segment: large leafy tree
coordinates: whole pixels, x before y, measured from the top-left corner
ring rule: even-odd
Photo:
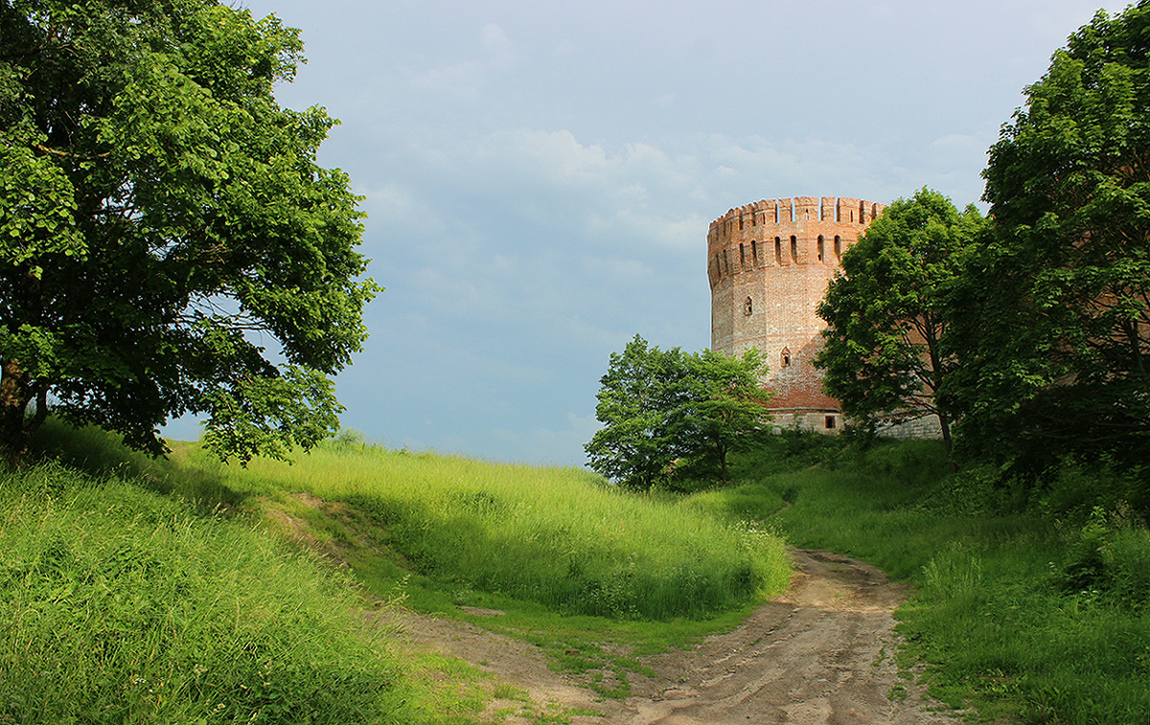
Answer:
[[[768,418],[765,405],[770,396],[760,389],[758,381],[765,368],[760,355],[755,349],[740,358],[730,358],[708,350],[695,354],[685,354],[678,348],[663,351],[636,335],[621,353],[611,354],[608,372],[602,377],[596,413],[603,426],[586,446],[590,468],[628,488],[645,491],[669,476],[675,459],[710,458],[718,463],[725,477],[727,453],[761,428]]]
[[[964,271],[971,250],[985,223],[973,205],[960,213],[944,195],[924,188],[910,198],[893,202],[842,257],[842,269],[831,282],[817,313],[829,324],[823,335],[825,343],[814,364],[824,369],[827,393],[840,400],[848,416],[872,424],[879,420],[905,420],[936,414],[949,457],[952,450],[951,411],[940,391],[959,365],[959,357],[947,346],[953,316],[948,303],[953,285]]]
[[[971,354],[971,366],[959,396],[969,414],[964,428],[972,438],[1011,452],[1048,459],[1050,451],[1108,452],[1144,462],[1150,453],[1150,48],[1150,2],[1144,0],[1114,18],[1103,12],[1069,38],[1067,46],[1056,53],[1045,76],[1026,89],[1026,101],[992,148],[984,177],[996,234],[972,272],[964,301],[968,310],[962,341]]]
[[[302,56],[298,31],[211,0],[0,0],[0,448],[16,457],[50,407],[71,422],[95,424],[122,433],[127,443],[156,453],[164,449],[157,430],[173,414],[207,414],[206,442],[224,455],[285,454],[293,445],[309,446],[339,426],[331,376],[347,364],[366,336],[361,309],[378,288],[361,278],[366,262],[356,250],[363,228],[346,175],[316,165],[316,150],[334,123],[321,108],[291,111],[276,103],[272,86],[291,79]]]
[[[650,345],[637,334],[621,353],[612,353],[607,373],[601,379],[601,388],[597,395],[596,417],[604,425],[585,446],[590,468],[625,487],[637,490],[647,490],[664,477],[672,461],[687,454],[689,449],[680,410],[692,399],[684,353],[678,348],[664,351]]]
[[[773,394],[763,388],[760,381],[767,371],[763,355],[753,347],[740,357],[732,357],[707,349],[687,357],[687,366],[691,373],[692,401],[686,411],[686,422],[696,435],[693,454],[706,456],[717,462],[722,477],[725,481],[728,476],[727,461],[730,452],[755,440],[756,434],[764,430],[770,419],[765,410]]]

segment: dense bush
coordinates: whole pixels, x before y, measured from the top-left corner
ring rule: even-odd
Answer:
[[[1056,582],[1066,592],[1098,596],[1108,604],[1138,609],[1150,603],[1150,530],[1130,518],[1128,509],[1122,509],[1109,513],[1100,507],[1096,507],[1081,530],[1071,536],[1061,565],[1057,573]]]

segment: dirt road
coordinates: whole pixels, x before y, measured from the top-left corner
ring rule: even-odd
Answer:
[[[761,607],[733,632],[712,637],[691,650],[658,655],[644,661],[657,674],[653,677],[632,676],[631,696],[622,701],[606,700],[549,669],[543,655],[532,646],[459,622],[411,616],[395,622],[415,646],[432,648],[472,663],[528,695],[528,700],[495,701],[487,712],[508,724],[539,722],[545,714],[575,723],[618,723],[624,725],[712,725],[739,723],[805,725],[956,724],[962,721],[925,698],[918,684],[899,677],[894,659],[897,644],[892,613],[906,591],[869,565],[823,551],[792,550],[796,573],[787,594]]]

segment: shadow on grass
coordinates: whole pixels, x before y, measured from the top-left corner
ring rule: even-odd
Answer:
[[[153,457],[126,447],[116,435],[94,426],[75,428],[57,419],[49,418],[36,433],[30,445],[30,457],[36,461],[55,460],[68,467],[97,478],[114,477],[132,481],[144,488],[163,495],[179,496],[206,510],[237,508],[247,496],[228,487],[217,473],[178,464],[170,458]]]

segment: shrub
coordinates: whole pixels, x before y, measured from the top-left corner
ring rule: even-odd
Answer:
[[[1132,608],[1142,608],[1150,603],[1150,531],[1145,528],[1126,527],[1116,531],[1103,550],[1103,562],[1108,575],[1108,584],[1111,596],[1118,602]]]

